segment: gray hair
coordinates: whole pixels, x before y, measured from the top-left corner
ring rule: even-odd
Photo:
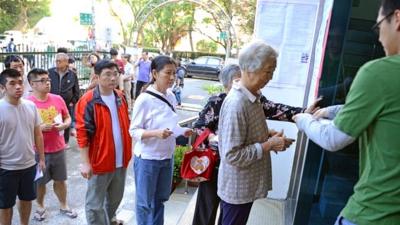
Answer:
[[[69,58],[69,56],[65,53],[57,53],[55,56],[56,59],[63,60],[68,60]]]
[[[220,71],[219,78],[220,81],[225,88],[229,87],[232,83],[233,82],[233,78],[238,75],[240,76],[241,75],[241,71],[239,65],[235,64],[231,64],[227,65]]]
[[[260,40],[256,40],[251,42],[243,47],[239,54],[239,65],[242,71],[253,72],[263,68],[264,64],[269,60],[278,58],[278,53],[270,46],[265,43],[264,41]]]

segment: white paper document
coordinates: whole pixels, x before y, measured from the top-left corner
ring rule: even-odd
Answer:
[[[34,181],[36,181],[44,176],[43,172],[39,166],[39,164],[37,164],[36,168],[36,172],[35,176]]]
[[[59,114],[54,118],[54,122],[57,124],[59,124],[63,123],[62,115],[60,114]],[[64,135],[64,130],[60,131],[59,130],[59,135],[62,136]]]
[[[179,126],[175,126],[172,130],[174,136],[177,137],[184,134],[187,129],[188,128],[184,128]]]

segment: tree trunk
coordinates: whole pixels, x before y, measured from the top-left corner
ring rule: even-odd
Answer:
[[[124,23],[121,18],[116,12],[113,8],[112,5],[111,0],[108,0],[108,4],[111,15],[115,17],[117,19],[121,29],[123,38],[123,43],[124,45],[128,45],[129,42],[128,37],[127,30],[125,28]]]
[[[189,38],[191,50],[193,53],[194,51],[193,39],[192,34],[193,30],[193,26],[195,11],[195,6],[194,8],[192,4],[191,20],[190,24],[189,25]]]
[[[21,1],[20,2],[20,6],[21,10],[19,14],[19,18],[21,18],[18,22],[14,27],[13,29],[16,30],[20,30],[24,32],[26,32],[27,31],[29,27],[28,20],[27,9],[28,11],[28,6],[26,5]]]

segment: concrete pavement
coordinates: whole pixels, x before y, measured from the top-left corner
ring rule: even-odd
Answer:
[[[81,177],[79,170],[80,159],[79,152],[76,146],[76,142],[75,138],[71,137],[70,144],[71,148],[67,150],[67,165],[68,171],[67,190],[68,192],[67,197],[70,207],[78,213],[78,217],[73,220],[59,213],[59,204],[52,187],[53,182],[47,183],[47,193],[45,198],[46,214],[47,216],[45,220],[40,222],[33,220],[34,213],[37,207],[36,202],[33,202],[30,224],[35,225],[85,225],[86,221],[84,208],[86,189],[86,180]],[[182,97],[183,101],[182,106],[178,111],[179,118],[182,120],[198,115],[198,112],[202,109],[208,98],[208,95],[202,87],[206,84],[213,84],[218,82],[205,80],[189,79],[185,79],[185,86]],[[185,195],[185,189],[183,183],[175,191],[171,196],[170,199],[166,204],[165,211],[165,225],[173,225],[177,224],[185,210],[196,189],[191,187],[189,189],[189,193]],[[125,224],[135,224],[135,213],[134,209],[135,193],[132,162],[128,169],[127,174],[124,196],[117,213],[117,218],[125,221]],[[18,212],[15,206],[12,224],[20,224]]]
[[[78,217],[74,219],[69,218],[59,213],[59,204],[52,187],[53,182],[49,182],[47,185],[47,193],[45,199],[45,204],[47,212],[47,216],[45,220],[40,222],[33,220],[34,213],[37,207],[35,200],[33,203],[30,224],[35,225],[83,225],[87,224],[84,209],[86,189],[86,180],[81,177],[79,169],[80,157],[77,147],[75,138],[72,138],[70,142],[71,148],[67,150],[67,155],[68,177],[67,184],[68,193],[67,197],[70,207],[78,213]],[[196,189],[192,187],[189,187],[189,193],[185,194],[183,181],[175,192],[171,196],[165,207],[165,225],[176,225],[186,208],[192,196]],[[132,161],[127,172],[124,196],[117,213],[117,218],[125,221],[125,224],[135,225],[135,212],[134,208],[135,194],[134,179],[132,165]],[[18,212],[16,207],[14,207],[13,224],[17,225],[20,224]]]

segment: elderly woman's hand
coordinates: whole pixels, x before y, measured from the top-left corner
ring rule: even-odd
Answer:
[[[173,133],[172,131],[167,128],[165,129],[161,129],[157,131],[157,137],[162,138],[160,139],[165,139],[172,135]]]
[[[193,135],[193,129],[187,129],[184,133],[185,138],[186,137],[190,137],[189,136]]]
[[[275,153],[278,151],[284,151],[296,140],[288,138],[287,137],[283,135],[283,130],[279,132],[277,132],[265,142],[262,145],[263,150],[266,151],[274,151]]]
[[[313,114],[314,113],[321,108],[318,105],[323,98],[322,97],[318,97],[313,103],[313,104],[308,107],[304,112],[305,113]]]
[[[271,137],[279,133],[277,132],[279,131],[277,131],[273,129],[269,129],[268,133],[269,131],[269,137]]]

